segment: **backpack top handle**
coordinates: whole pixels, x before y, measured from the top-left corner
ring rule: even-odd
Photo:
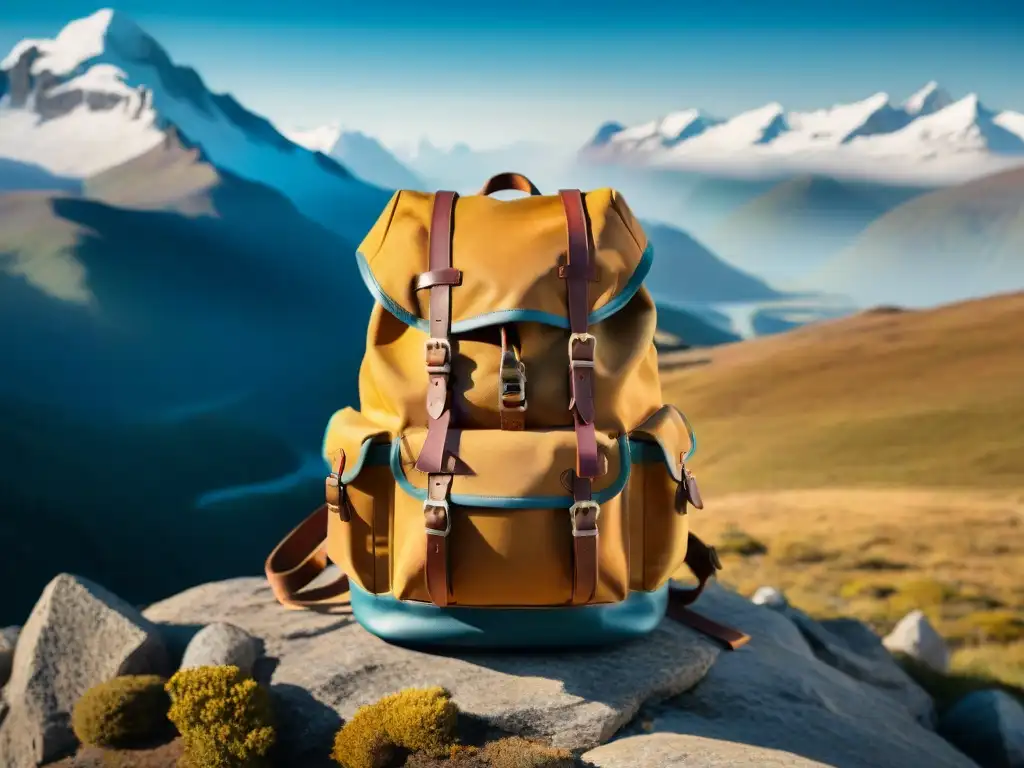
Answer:
[[[520,191],[533,196],[541,195],[540,191],[528,178],[521,174],[512,172],[503,172],[491,177],[477,194],[485,196],[501,191]]]

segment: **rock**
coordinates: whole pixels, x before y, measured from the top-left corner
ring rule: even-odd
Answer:
[[[892,652],[903,653],[941,673],[949,672],[949,652],[946,643],[919,609],[909,613],[900,620],[889,635],[884,638],[883,645]]]
[[[11,670],[13,658],[18,636],[21,628],[16,625],[0,629],[0,688],[3,688],[9,678]]]
[[[639,735],[617,740],[586,753],[585,759],[598,768],[706,768],[827,768],[828,764],[807,759],[794,754],[725,740],[713,739],[689,734],[656,733],[647,735]]]
[[[770,586],[760,586],[751,598],[751,602],[758,605],[764,605],[774,608],[781,608],[787,606],[788,602],[784,594],[775,588]]]
[[[545,740],[569,749],[590,749],[605,741],[631,719],[645,701],[677,695],[700,681],[721,651],[717,645],[690,629],[668,620],[646,638],[608,649],[553,653],[484,653],[436,654],[392,646],[363,630],[350,615],[287,611],[279,606],[262,578],[242,578],[200,586],[146,608],[145,615],[154,621],[188,625],[216,621],[229,622],[264,640],[267,659],[278,659],[269,682],[279,701],[287,702],[285,720],[307,729],[288,738],[311,754],[326,754],[340,718],[349,719],[357,708],[403,688],[438,685],[448,688],[462,711],[506,732]],[[305,765],[306,755],[291,753],[291,765]]]
[[[1003,691],[995,690],[983,690],[970,693],[959,700],[940,718],[939,729],[941,734],[984,768],[1024,768],[1024,708],[1021,703]]]
[[[10,680],[4,692],[10,710],[0,727],[0,764],[7,768],[34,768],[37,764],[55,759],[73,750],[77,743],[70,725],[70,714],[75,702],[89,687],[122,674],[165,674],[167,670],[166,652],[156,627],[141,616],[138,611],[108,591],[86,579],[62,573],[47,585],[22,630],[16,648]]]
[[[818,622],[796,609],[788,608],[785,615],[796,624],[818,659],[851,677],[874,686],[897,700],[925,727],[935,728],[935,706],[931,696],[902,669],[874,632],[863,623],[853,619],[840,619]]]
[[[716,621],[738,627],[752,636],[750,643],[736,651],[722,654],[698,686],[658,706],[646,706],[641,714],[654,734],[675,734],[671,739],[648,740],[643,734],[633,737],[634,753],[650,748],[655,755],[669,743],[680,754],[707,755],[707,763],[697,759],[687,765],[759,764],[762,757],[779,765],[807,766],[817,763],[845,768],[904,768],[911,765],[932,768],[973,768],[973,763],[930,729],[924,728],[896,696],[843,672],[818,658],[797,626],[778,611],[766,611],[714,584],[709,587],[695,606],[698,611]],[[617,763],[601,762],[612,750],[584,753],[583,758],[611,768]],[[615,747],[615,753],[630,752],[627,747]],[[776,750],[763,756],[758,750]]]
[[[187,646],[181,664],[182,669],[204,666],[235,665],[246,674],[252,674],[255,663],[262,651],[262,642],[243,630],[231,624],[218,622],[206,626],[195,635]]]

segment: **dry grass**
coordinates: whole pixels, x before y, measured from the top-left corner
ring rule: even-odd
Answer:
[[[747,594],[765,583],[782,588],[795,604],[818,616],[854,615],[885,633],[906,611],[921,607],[955,647],[954,667],[1024,686],[1024,352],[1024,293],[921,312],[874,312],[758,340],[663,357],[665,399],[682,407],[696,427],[700,446],[692,465],[705,492],[706,510],[694,513],[693,529],[713,543],[722,542],[723,578]]]

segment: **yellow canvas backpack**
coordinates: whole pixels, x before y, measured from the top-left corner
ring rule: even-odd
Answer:
[[[691,427],[678,408],[663,403],[655,345],[656,308],[643,285],[654,251],[621,195],[610,189],[544,196],[522,175],[507,173],[492,178],[477,195],[398,191],[357,250],[358,268],[374,299],[359,378],[361,412],[347,407],[332,416],[324,438],[327,502],[290,533],[267,559],[266,572],[277,599],[290,608],[349,602],[356,619],[368,630],[395,643],[500,646],[600,644],[645,634],[668,614],[737,647],[747,638],[686,609],[720,566],[716,554],[688,531],[687,505],[703,506],[686,461],[696,448]],[[669,589],[669,579],[685,562],[699,579],[695,589]],[[309,587],[331,560],[345,574],[331,584]],[[529,196],[502,200],[489,196],[500,190],[520,190]]]

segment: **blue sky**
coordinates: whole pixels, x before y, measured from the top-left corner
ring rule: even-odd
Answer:
[[[881,90],[900,100],[927,81],[935,78],[957,96],[976,90],[990,107],[1024,109],[1024,1],[1010,0],[951,2],[944,0],[804,0],[633,2],[526,0],[487,2],[345,2],[325,0],[129,0],[115,7],[134,18],[166,47],[174,60],[196,67],[213,90],[230,91],[244,104],[287,128],[336,122],[371,133],[393,145],[414,142],[423,135],[444,146],[460,140],[482,147],[523,139],[577,144],[608,118],[635,123],[677,108],[698,106],[723,116],[775,100],[797,110],[862,98]],[[89,14],[103,5],[75,0],[4,0],[0,16],[0,47],[6,52],[19,38],[53,36],[67,20]]]

